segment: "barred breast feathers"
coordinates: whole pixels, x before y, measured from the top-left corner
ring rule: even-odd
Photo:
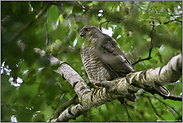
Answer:
[[[93,82],[99,81],[110,80],[111,78],[110,74],[109,74],[107,69],[105,68],[99,59],[96,55],[94,51],[95,49],[95,47],[89,47],[84,43],[83,43],[81,51],[82,63],[83,61],[84,66],[90,81]]]

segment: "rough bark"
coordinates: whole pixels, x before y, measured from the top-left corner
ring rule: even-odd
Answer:
[[[74,119],[78,116],[84,112],[88,111],[89,109],[94,108],[106,103],[119,97],[124,97],[128,94],[137,92],[139,89],[149,87],[156,85],[163,85],[177,81],[181,76],[182,74],[182,58],[181,54],[179,54],[171,59],[168,63],[168,64],[162,67],[152,68],[142,71],[134,72],[127,75],[126,77],[110,81],[101,82],[100,84],[103,84],[104,88],[99,89],[96,94],[93,93],[87,86],[87,85],[79,74],[75,71],[67,64],[63,62],[52,56],[50,56],[50,61],[51,65],[60,64],[60,66],[57,70],[53,70],[63,76],[72,86],[78,96],[79,102],[80,103],[67,109],[61,113],[59,117],[51,120],[51,122],[60,121],[69,121],[70,119]],[[34,50],[38,53],[42,54],[42,56],[44,56],[45,52],[39,49]]]

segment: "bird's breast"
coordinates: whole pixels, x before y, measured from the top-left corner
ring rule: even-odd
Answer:
[[[89,79],[92,82],[100,81],[111,80],[111,77],[108,71],[103,65],[100,60],[95,53],[95,47],[90,47],[83,43],[81,50],[81,55],[82,61],[83,63]]]

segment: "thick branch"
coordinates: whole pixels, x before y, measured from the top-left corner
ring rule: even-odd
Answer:
[[[182,73],[182,55],[180,54],[176,56],[171,59],[168,63],[168,64],[162,67],[154,68],[154,69],[152,68],[146,71],[146,73],[144,77],[146,77],[146,81],[148,81],[148,83],[154,82],[155,84],[160,85],[165,85],[176,81],[181,77]]]
[[[60,67],[58,69],[54,70],[52,70],[61,75],[71,84],[79,98],[84,94],[82,93],[86,93],[91,91],[90,90],[87,86],[87,85],[79,74],[75,71],[67,64],[50,55],[50,64],[51,66],[56,65],[58,65],[59,63]],[[41,54],[39,55],[43,56],[47,53],[45,51],[38,49],[40,48],[35,48],[35,52]]]
[[[60,64],[60,66],[57,70],[53,70],[56,72],[62,75],[73,87],[75,91],[78,96],[79,102],[80,104],[73,106],[61,113],[59,117],[57,119],[53,119],[52,122],[57,121],[68,121],[75,118],[84,112],[88,111],[90,108],[94,108],[106,103],[119,97],[124,97],[128,94],[130,93],[134,93],[140,89],[141,88],[151,87],[155,85],[162,85],[175,82],[177,80],[181,77],[182,61],[181,54],[179,54],[171,59],[166,66],[155,68],[151,68],[147,70],[131,73],[126,76],[126,77],[118,79],[111,81],[105,81],[104,84],[107,87],[99,89],[95,94],[89,89],[84,81],[77,72],[72,69],[69,65],[62,62],[52,56],[50,56],[50,61],[51,65]],[[36,49],[36,52],[41,53],[43,57],[45,52],[40,50],[41,49]]]

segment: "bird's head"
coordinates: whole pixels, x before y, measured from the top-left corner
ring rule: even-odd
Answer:
[[[94,35],[98,33],[102,33],[101,32],[97,27],[93,26],[86,26],[88,27],[83,27],[80,31],[80,36],[83,38],[88,37],[89,39],[89,37]]]

